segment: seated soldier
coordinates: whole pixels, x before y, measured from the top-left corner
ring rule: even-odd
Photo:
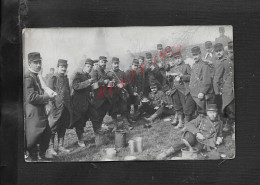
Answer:
[[[148,118],[146,118],[144,119],[148,122],[144,125],[145,128],[149,128],[151,127],[150,123],[152,122],[158,117],[162,115],[173,115],[174,113],[173,105],[172,104],[171,99],[168,99],[168,98],[164,92],[160,90],[158,90],[158,86],[156,83],[152,83],[150,86],[151,91],[148,96],[149,102],[150,103],[143,103],[142,101],[142,104],[139,110],[141,116],[144,112],[145,112],[149,114],[153,114]]]
[[[209,151],[216,148],[216,146],[221,144],[223,140],[222,133],[222,125],[223,125],[222,121],[218,118],[217,108],[216,104],[209,104],[207,107],[207,116],[203,115],[200,115],[195,119],[189,122],[186,126],[182,138],[188,142],[192,147],[196,147],[199,151],[205,148],[208,152]],[[156,159],[161,160],[165,159],[168,156],[179,151],[187,145],[182,141],[173,145],[171,148],[157,156]]]

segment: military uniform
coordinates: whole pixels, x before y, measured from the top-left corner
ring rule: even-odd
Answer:
[[[63,146],[66,129],[70,127],[72,116],[70,115],[72,111],[71,109],[70,92],[69,82],[67,76],[63,74],[60,74],[56,73],[49,78],[47,82],[47,86],[55,92],[57,93],[57,95],[54,100],[49,102],[51,106],[51,110],[48,118],[50,127],[52,132],[52,137],[50,143],[53,148],[55,133],[59,134],[58,135],[58,141],[60,146]]]
[[[33,159],[37,160],[37,145],[39,143],[40,155],[44,155],[48,147],[51,134],[50,128],[48,122],[48,118],[45,110],[45,106],[49,101],[49,97],[46,93],[45,95],[43,90],[37,73],[29,69],[29,71],[26,71],[24,75],[24,95],[25,117],[25,126],[26,146],[28,151],[30,155]],[[28,54],[28,58],[29,62],[33,62],[39,60],[41,60],[40,53],[35,52]]]
[[[205,114],[206,112],[206,99],[210,99],[210,95],[213,93],[211,76],[209,67],[206,63],[201,60],[200,60],[196,62],[195,62],[192,67],[190,81],[189,85],[190,93],[197,105],[197,110],[199,114]],[[204,98],[203,99],[199,99],[198,96],[199,93],[203,93],[204,94]],[[200,54],[200,50],[199,47],[194,47],[195,52],[199,52]]]
[[[91,85],[93,84],[88,80],[92,78],[91,77],[88,73],[81,72],[77,72],[74,77],[72,81],[72,85],[73,91],[72,97],[73,117],[73,123],[72,127],[75,127],[76,131],[79,141],[83,139],[82,136],[84,132],[84,128],[86,124],[86,121],[91,120],[94,132],[94,133],[98,133],[101,127],[102,123],[103,122],[99,119],[99,115],[97,111],[94,107],[93,104],[92,89]]]
[[[190,121],[192,115],[194,111],[195,105],[195,103],[191,96],[189,89],[189,83],[190,79],[191,69],[189,65],[183,62],[177,66],[177,63],[174,67],[170,68],[170,72],[175,73],[181,74],[181,78],[180,76],[175,77],[175,76],[170,79],[170,92],[171,92],[174,104],[174,108],[177,113],[181,115],[184,113],[186,122]]]
[[[98,86],[98,88],[94,89],[93,90],[94,97],[93,100],[93,105],[99,114],[100,121],[102,122],[106,114],[111,107],[112,105],[112,98],[109,94],[109,89],[105,83],[104,80],[108,80],[109,78],[104,70],[99,67],[101,66],[97,66],[97,68],[92,70],[90,74],[91,78],[93,81],[94,84],[95,82]],[[108,61],[105,59],[107,58],[102,56],[101,55],[100,60],[103,60]]]
[[[223,111],[229,106],[230,110],[231,108],[229,115],[230,113],[231,118],[234,119],[234,68],[233,61],[232,61],[228,58],[224,57],[223,59],[217,60],[215,76],[214,77],[214,81],[213,86],[214,84],[214,90],[216,94],[222,94],[222,111]]]
[[[231,40],[229,37],[223,34],[223,35],[218,37],[218,38],[215,39],[215,43],[219,43],[223,44],[224,47],[228,46],[228,42],[232,41]],[[225,31],[224,27],[219,27],[219,32],[224,32]]]

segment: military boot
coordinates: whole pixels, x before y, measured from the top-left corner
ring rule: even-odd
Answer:
[[[81,147],[85,147],[86,146],[83,140],[83,133],[79,131],[78,132],[76,128],[76,132],[78,139],[78,145]]]
[[[50,142],[48,150],[47,149],[45,156],[46,154],[47,158],[52,158],[53,156],[57,156],[57,153],[54,148],[54,144],[55,134],[52,134],[50,141]]]
[[[58,138],[58,151],[62,153],[69,153],[70,151],[70,150],[65,148],[64,145],[64,137],[60,137],[62,138]]]
[[[178,124],[178,112],[176,111],[175,115],[172,121],[172,125],[175,126]]]
[[[184,120],[184,124],[187,124],[190,120],[191,122],[191,116],[187,115],[185,115]]]
[[[182,113],[178,113],[178,125],[174,127],[176,129],[180,129],[183,125],[184,121],[183,123],[183,114]]]

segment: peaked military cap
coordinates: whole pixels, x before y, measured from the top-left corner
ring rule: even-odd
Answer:
[[[201,52],[200,47],[198,46],[196,46],[192,48],[191,51],[192,54],[200,54]]]
[[[100,55],[99,60],[103,60],[103,61],[107,62],[107,58],[105,56],[101,56]]]
[[[181,54],[181,50],[178,48],[174,48],[172,49],[173,51],[173,55],[176,56],[180,56]]]
[[[229,41],[228,44],[228,50],[233,50],[233,41]]]
[[[149,59],[153,58],[152,57],[152,56],[151,52],[147,52],[146,54],[146,58]]]
[[[214,46],[214,50],[216,51],[217,50],[224,50],[224,47],[222,43],[216,43]]]
[[[207,111],[217,111],[218,109],[217,110],[217,105],[215,104],[208,104],[207,107]]]
[[[67,61],[68,60],[60,59],[59,58],[57,66],[68,66]]]
[[[119,58],[115,57],[112,58],[112,63],[117,62],[115,63],[119,63]]]
[[[153,81],[150,85],[150,89],[157,88],[157,84],[154,82]]]
[[[28,54],[28,61],[31,62],[38,61],[42,59],[39,52],[32,52]]]
[[[138,59],[133,59],[133,60],[132,64],[135,65],[139,65],[139,63]]]
[[[211,41],[206,41],[205,43],[205,47],[206,49],[210,49],[213,45]]]
[[[158,49],[163,49],[163,48],[162,44],[157,44],[157,49],[160,50]]]
[[[88,58],[84,60],[86,65],[87,64],[93,65],[94,61],[89,58]]]
[[[140,59],[144,60],[145,58],[143,56],[139,56],[138,59]]]

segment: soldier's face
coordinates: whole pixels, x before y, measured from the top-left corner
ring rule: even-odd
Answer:
[[[103,69],[107,68],[106,67],[106,62],[104,60],[100,60],[99,62],[99,66]]]
[[[63,65],[59,65],[57,69],[57,72],[60,74],[65,74],[67,70],[67,66]]]
[[[143,60],[142,59],[138,59],[139,61],[139,65],[143,64]]]
[[[224,55],[224,50],[222,49],[217,49],[219,50],[215,50],[216,55],[218,58],[222,58]]]
[[[223,36],[225,32],[223,29],[221,32],[220,30],[220,36]]]
[[[182,63],[182,58],[179,54],[178,56],[175,56],[174,59],[176,64],[178,65]]]
[[[54,69],[51,69],[50,72],[52,74],[54,74]]]
[[[85,64],[84,69],[83,67],[83,72],[86,73],[90,73],[92,69],[92,65],[88,64]]]
[[[133,69],[131,70],[135,70],[138,69],[138,65],[134,64],[133,63],[131,67]]]
[[[206,52],[212,52],[213,48],[214,47],[209,47],[211,48],[206,48]]]
[[[119,63],[117,62],[113,62],[112,65],[112,69],[114,70],[118,70],[119,68]]]
[[[158,87],[155,87],[151,88],[151,91],[154,93],[156,93],[158,89],[156,88]]]
[[[207,111],[207,115],[211,121],[215,121],[217,117],[217,111]]]
[[[162,54],[161,53],[163,52],[163,48],[159,48],[157,49],[158,53]]]
[[[41,60],[37,60],[39,61],[34,61],[29,63],[29,67],[36,72],[40,72],[41,70],[42,64]]]
[[[167,57],[171,57],[172,56],[172,52],[171,51],[167,51],[166,53]]]
[[[201,54],[199,54],[195,53],[197,54],[193,53],[192,55],[195,62],[198,62],[201,58]]]
[[[175,62],[176,61],[173,60],[169,61],[170,68],[171,67],[173,67],[175,63]]]

